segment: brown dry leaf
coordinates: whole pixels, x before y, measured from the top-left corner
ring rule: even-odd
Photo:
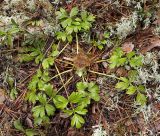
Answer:
[[[5,100],[6,99],[5,92],[3,89],[0,89],[0,104],[2,104]]]
[[[146,47],[144,47],[141,51],[142,54],[144,54],[149,51],[156,47],[160,47],[160,38],[156,37],[152,38],[150,40],[150,45]]]
[[[89,57],[84,53],[83,52],[79,52],[79,54],[78,54],[73,58],[74,66],[77,68],[84,68],[90,66],[91,61]]]
[[[131,52],[134,48],[134,44],[131,42],[125,42],[122,46],[122,50],[127,53]]]

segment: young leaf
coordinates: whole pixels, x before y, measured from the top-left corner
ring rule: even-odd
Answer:
[[[145,86],[141,85],[140,84],[137,88],[137,90],[141,92],[142,93],[146,92],[145,91]]]
[[[74,126],[76,126],[76,128],[81,128],[82,124],[86,123],[84,122],[86,121],[82,118],[83,117],[77,114],[74,114],[72,118],[71,119],[71,124],[72,128]]]
[[[131,95],[135,93],[136,91],[136,87],[131,85],[131,86],[128,87],[127,90],[126,94]]]
[[[44,88],[45,93],[49,96],[52,97],[54,94],[53,90],[53,86],[50,84],[45,84],[43,90]]]
[[[81,13],[81,17],[84,22],[87,18],[87,11],[82,11]]]
[[[133,58],[131,58],[129,62],[131,67],[135,68],[139,67],[143,65],[142,60],[143,59],[142,56],[136,56]]]
[[[20,124],[20,120],[15,120],[14,123],[14,127],[18,130],[24,132],[24,129],[21,123]]]
[[[94,22],[95,20],[95,15],[94,17],[91,13],[87,18],[88,21],[90,22]]]
[[[72,20],[73,19],[69,18],[61,22],[62,27],[65,28],[68,26],[71,26]]]
[[[32,102],[34,104],[38,98],[37,97],[36,93],[33,91],[29,92],[28,91],[26,98],[29,102]]]
[[[78,13],[78,8],[77,7],[73,7],[71,10],[70,15],[70,17],[73,17],[77,15]]]
[[[47,58],[45,59],[44,59],[42,63],[43,69],[48,69],[49,67],[49,63]]]
[[[80,91],[80,92],[85,90],[88,86],[87,82],[78,82],[76,85],[78,91]]]
[[[73,37],[72,36],[70,33],[68,36],[67,34],[67,40],[70,42],[72,42]]]
[[[65,110],[64,108],[63,112],[67,114],[69,116],[70,116],[75,112],[72,110]]]
[[[144,105],[146,104],[147,100],[146,96],[143,94],[139,92],[137,95],[136,100],[137,103],[143,106]]]
[[[121,77],[120,79],[124,82],[118,82],[115,87],[116,88],[122,90],[124,90],[128,88],[129,86],[129,80],[127,78]]]
[[[46,104],[45,107],[46,112],[48,116],[54,115],[55,109],[55,107],[49,104]]]
[[[74,111],[77,113],[81,115],[86,115],[87,111],[88,112],[86,108],[85,110],[83,106],[79,106],[77,107],[76,107]]]
[[[133,51],[128,53],[126,54],[128,55],[126,55],[128,59],[131,59],[135,54],[135,52]]]
[[[40,106],[36,106],[32,108],[33,115],[35,118],[44,117],[45,115],[45,110],[43,105],[38,105]]]
[[[32,129],[26,129],[25,132],[26,135],[29,136],[33,136],[38,135],[38,133]]]
[[[83,95],[78,92],[72,92],[70,96],[68,98],[69,102],[74,103],[79,103],[82,99]]]
[[[43,94],[39,93],[38,96],[38,100],[39,100],[41,104],[45,105],[47,103],[47,99],[46,94]]]
[[[136,70],[132,70],[128,72],[128,77],[130,82],[131,82],[135,81],[138,75],[138,72]]]
[[[72,26],[67,26],[66,29],[67,34],[72,34],[72,31],[73,33],[74,27]]]
[[[60,95],[56,95],[54,99],[53,97],[53,101],[56,107],[57,108],[62,109],[66,108],[67,104],[68,104],[68,100],[64,97]]]

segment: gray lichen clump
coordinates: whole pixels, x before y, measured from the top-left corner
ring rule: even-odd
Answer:
[[[5,29],[5,27],[11,24],[11,19],[15,20],[17,24],[18,24],[22,27],[26,27],[27,25],[27,29],[29,32],[36,33],[45,33],[45,34],[54,36],[55,32],[58,28],[58,25],[56,25],[55,16],[54,18],[53,12],[54,10],[52,6],[48,1],[40,0],[39,2],[34,0],[5,0],[0,8],[0,9],[2,12],[0,14],[1,21],[0,19],[0,27],[1,29]],[[32,23],[32,21],[34,21],[38,22],[36,23],[37,27],[33,27],[31,26],[36,24]],[[43,7],[43,9],[40,8]],[[48,8],[45,8],[46,7]]]

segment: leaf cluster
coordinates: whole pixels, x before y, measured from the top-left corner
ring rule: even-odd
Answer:
[[[76,128],[80,128],[85,122],[84,118],[81,116],[86,115],[87,111],[87,107],[91,102],[92,98],[94,101],[98,101],[100,100],[99,91],[99,87],[93,82],[87,83],[89,82],[79,82],[76,84],[77,90],[76,92],[72,92],[68,97],[69,98],[66,98],[60,95],[56,95],[53,99],[55,105],[57,109],[61,109],[67,116],[71,116],[71,127],[76,126]]]
[[[101,51],[107,43],[108,39],[109,41],[110,33],[108,32],[104,32],[103,37],[102,39],[98,39],[97,42],[95,39],[93,42],[94,46],[98,47]]]
[[[120,80],[116,85],[115,88],[122,91],[126,91],[126,94],[131,95],[136,95],[136,101],[139,105],[143,105],[142,106],[146,104],[147,100],[146,96],[145,95],[145,87],[142,85],[134,85],[133,82],[136,78],[137,76],[137,74],[135,70],[131,71],[130,70],[129,76],[128,78],[124,77],[120,77],[119,81]]]
[[[28,86],[29,91],[30,90],[27,94],[26,99],[34,104],[36,104],[37,105],[32,108],[33,115],[35,119],[35,124],[41,124],[42,121],[46,121],[45,122],[49,121],[49,116],[50,116],[54,115],[55,109],[52,102],[48,101],[51,99],[56,95],[56,92],[53,88],[53,84],[52,86],[50,82],[49,84],[50,79],[48,70],[43,71],[43,72],[39,69],[36,74],[36,75],[33,76],[31,81],[30,82]]]
[[[27,136],[38,136],[38,132],[32,129],[25,129],[22,125],[19,119],[17,120],[15,120],[13,124],[16,129],[22,132]]]
[[[11,22],[12,22],[11,27],[10,27],[4,31],[2,30],[0,30],[0,37],[2,40],[2,44],[9,46],[10,48],[14,48],[13,47],[14,36],[21,31],[17,23],[12,19]]]
[[[141,55],[135,55],[137,54],[133,51],[128,53],[127,54],[123,52],[122,48],[118,47],[119,48],[116,48],[113,52],[111,56],[108,60],[108,61],[110,65],[108,66],[112,69],[116,67],[128,65],[133,68],[136,69],[136,68],[141,66],[143,65],[142,60],[143,59]]]
[[[88,31],[91,27],[92,25],[91,24],[95,21],[95,17],[91,14],[90,14],[86,11],[81,11],[80,13],[77,7],[73,7],[70,12],[69,14],[65,9],[61,8],[60,9],[60,10],[56,12],[57,19],[59,22],[62,28],[62,31],[58,32],[57,33],[57,39],[59,40],[66,41],[66,40],[70,42],[72,41],[73,37],[73,35],[71,34],[85,31]]]

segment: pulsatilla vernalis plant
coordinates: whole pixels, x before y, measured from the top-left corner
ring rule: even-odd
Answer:
[[[83,116],[86,115],[88,106],[91,102],[91,100],[98,101],[100,100],[99,91],[99,87],[93,82],[78,82],[76,85],[77,90],[72,92],[71,94],[66,97],[63,96],[59,94],[57,94],[57,92],[49,82],[50,78],[47,70],[46,69],[43,73],[41,70],[38,70],[36,75],[34,75],[28,87],[30,91],[27,95],[27,99],[28,101],[33,103],[35,105],[32,109],[34,120],[35,125],[39,125],[43,122],[47,122],[49,121],[49,117],[53,116],[55,113],[56,109],[58,109],[63,112],[63,114],[67,117],[71,117],[71,127],[75,126],[76,128],[80,128],[85,122]]]

